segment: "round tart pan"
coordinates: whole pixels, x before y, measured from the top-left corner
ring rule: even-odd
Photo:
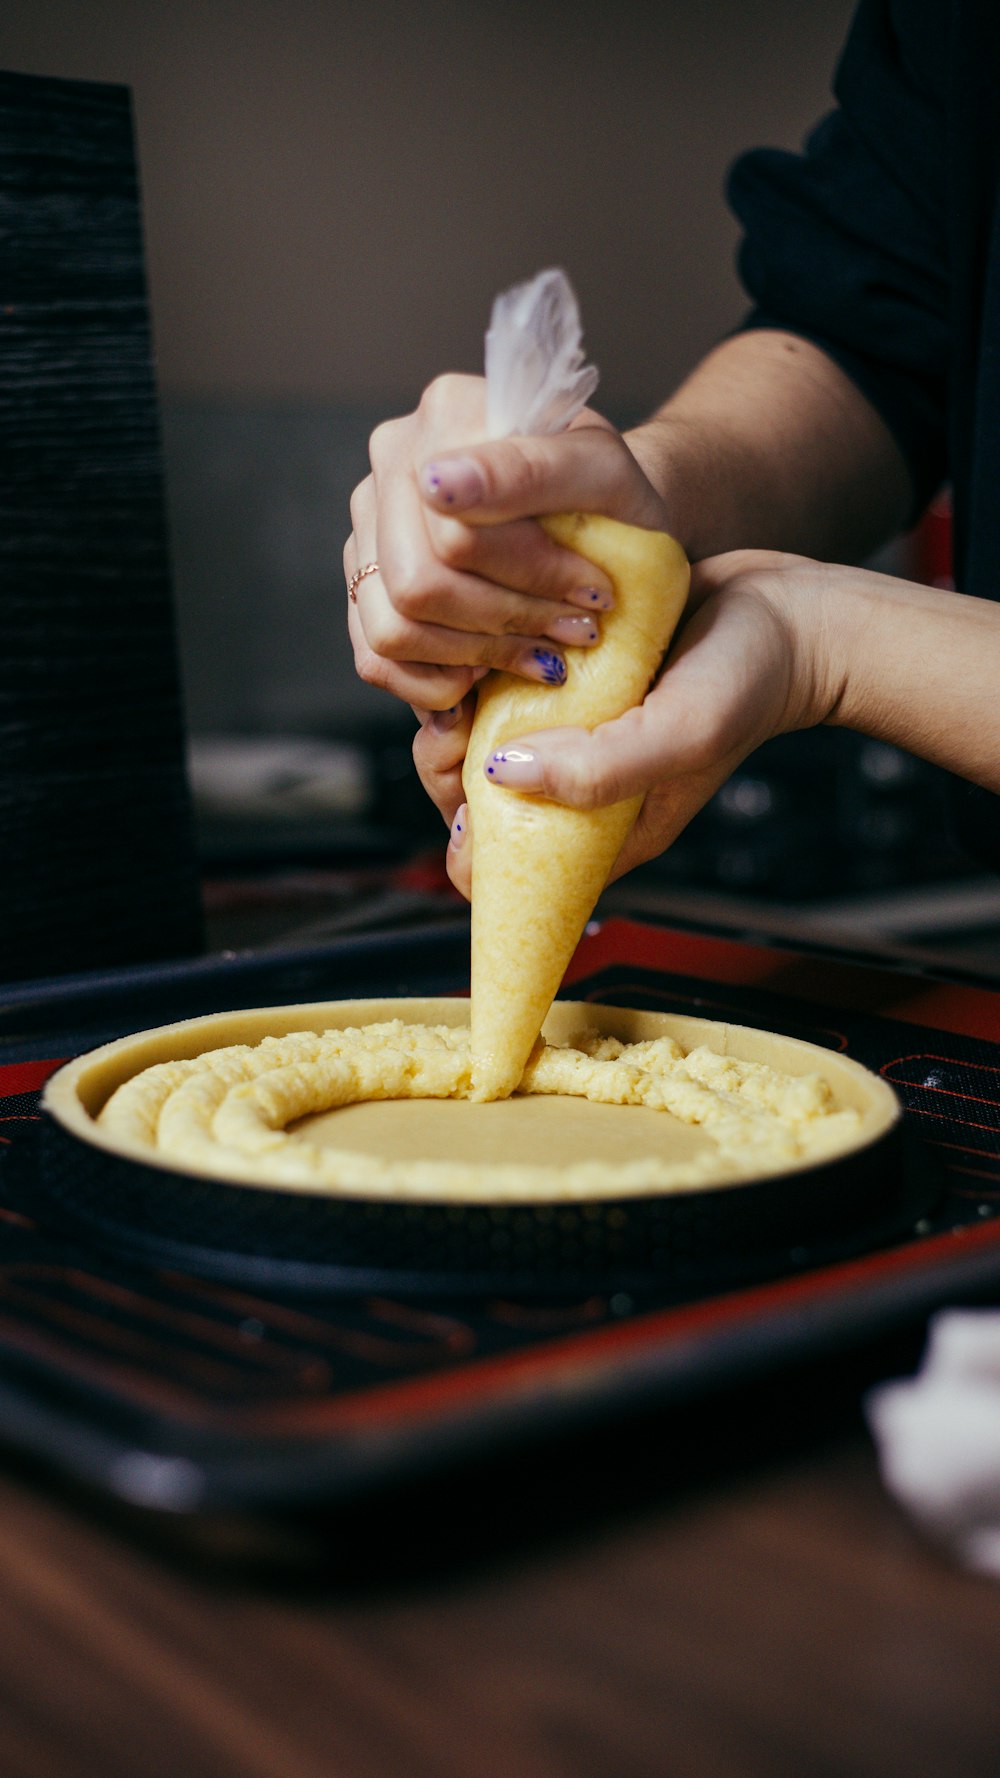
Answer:
[[[155,1062],[190,1057],[223,1045],[392,1019],[458,1026],[468,1021],[468,1001],[451,999],[344,1001],[216,1014],[130,1036],[78,1058],[54,1074],[45,1091],[36,1184],[72,1224],[117,1251],[206,1276],[263,1288],[327,1292],[386,1290],[443,1294],[543,1294],[652,1286],[683,1291],[771,1274],[861,1250],[907,1232],[935,1195],[934,1181],[906,1149],[899,1103],[889,1085],[848,1058],[795,1039],[701,1019],[563,1001],[554,1004],[543,1031],[555,1043],[590,1029],[632,1042],[666,1034],[794,1074],[821,1072],[840,1106],[854,1106],[861,1115],[860,1135],[850,1149],[811,1165],[735,1182],[653,1195],[615,1196],[615,1162],[657,1148],[673,1157],[708,1139],[661,1112],[593,1105],[578,1099],[528,1097],[480,1107],[453,1101],[409,1101],[349,1107],[308,1120],[313,1141],[337,1119],[339,1146],[384,1153],[510,1160],[608,1158],[608,1194],[574,1200],[506,1202],[398,1199],[233,1182],[183,1169],[113,1142],[94,1120],[116,1086]]]

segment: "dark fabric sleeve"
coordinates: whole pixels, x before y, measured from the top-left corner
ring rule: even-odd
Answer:
[[[730,173],[728,197],[746,232],[739,258],[740,275],[755,305],[743,326],[789,329],[812,340],[843,368],[884,419],[908,461],[915,492],[914,518],[947,475],[946,422],[949,347],[946,204],[945,84],[950,8],[943,0],[862,0],[833,85],[839,108],[816,127],[802,155],[762,148],[741,157]]]

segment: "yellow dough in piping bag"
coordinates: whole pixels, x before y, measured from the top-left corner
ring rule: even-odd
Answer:
[[[682,548],[672,537],[596,515],[566,514],[541,519],[548,536],[604,569],[615,587],[616,606],[602,617],[602,637],[592,649],[567,649],[568,675],[564,686],[539,686],[504,672],[494,672],[482,682],[463,775],[473,838],[471,1005],[472,1096],[480,1101],[506,1097],[516,1089],[562,978],[643,800],[641,796],[592,811],[576,810],[544,798],[491,785],[483,770],[488,757],[506,742],[530,732],[564,726],[595,727],[640,704],[660,665],[688,596],[689,568]]]

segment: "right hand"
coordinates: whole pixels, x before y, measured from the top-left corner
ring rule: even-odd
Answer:
[[[578,809],[594,809],[640,794],[645,800],[609,880],[664,851],[750,752],[770,737],[827,720],[837,701],[845,656],[843,609],[848,609],[859,571],[774,552],[742,551],[718,556],[694,566],[687,612],[661,672],[641,705],[591,731],[566,726],[511,737],[507,745],[521,756],[513,771],[493,767],[489,794],[533,793]],[[469,698],[452,730],[440,733],[429,722],[413,752],[424,786],[453,825],[446,866],[456,888],[469,897],[474,873],[474,832],[470,832],[455,755],[464,754],[471,718]]]
[[[550,437],[485,440],[485,385],[482,378],[445,375],[431,384],[414,413],[379,426],[370,440],[372,472],[351,497],[353,530],[344,550],[345,580],[370,561],[380,569],[359,582],[348,616],[357,669],[362,678],[410,703],[422,717],[457,707],[483,672],[494,666],[537,680],[543,676],[534,652],[540,644],[585,646],[597,638],[600,610],[611,605],[611,583],[589,563],[551,542],[533,520],[539,514],[569,510],[599,511],[628,523],[667,529],[663,503],[617,431],[597,413],[586,409],[566,432]]]

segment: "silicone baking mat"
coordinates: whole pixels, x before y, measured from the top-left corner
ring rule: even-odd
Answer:
[[[658,1402],[669,1404],[795,1361],[859,1345],[948,1301],[985,1299],[1000,1292],[1000,990],[812,953],[614,919],[589,929],[566,980],[574,996],[758,1024],[847,1052],[891,1081],[943,1172],[941,1202],[901,1241],[842,1263],[809,1269],[790,1256],[789,1272],[767,1283],[684,1300],[601,1292],[573,1302],[279,1298],[123,1261],[73,1237],[34,1201],[26,1183],[40,1086],[59,1061],[113,1035],[213,1008],[354,995],[466,991],[467,937],[453,927],[332,945],[309,952],[218,960],[47,983],[0,996],[0,1435],[7,1443],[122,1499],[178,1514],[343,1499],[450,1459]]]

